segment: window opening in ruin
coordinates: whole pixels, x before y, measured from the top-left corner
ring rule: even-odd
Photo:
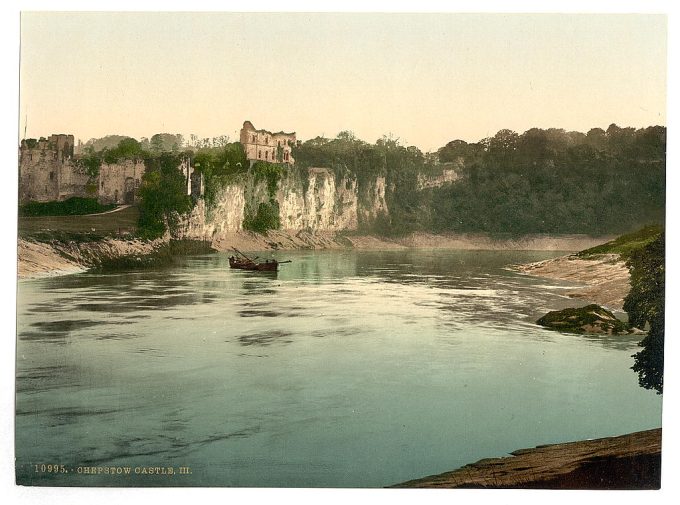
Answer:
[[[50,172],[50,180],[54,180],[54,172]]]
[[[258,158],[262,158],[262,156],[261,151],[258,151]]]

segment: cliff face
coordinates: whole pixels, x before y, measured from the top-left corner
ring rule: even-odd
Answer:
[[[323,168],[311,168],[301,177],[293,173],[286,174],[278,182],[275,193],[271,194],[266,182],[249,176],[239,182],[227,186],[220,191],[212,208],[207,210],[204,200],[199,199],[188,218],[181,222],[174,234],[179,238],[191,238],[218,242],[228,234],[241,231],[245,217],[255,212],[260,204],[275,201],[279,210],[280,229],[289,231],[336,232],[346,230],[357,230],[361,224],[369,224],[379,216],[389,214],[385,196],[385,177],[379,177],[360,188],[356,178],[349,176],[337,176],[330,170]]]
[[[343,177],[337,179],[330,170],[322,168],[309,168],[306,188],[302,180],[289,177],[283,180],[279,187],[276,196],[280,211],[281,228],[287,230],[336,231],[345,230],[355,230],[358,226],[358,196],[356,179]]]

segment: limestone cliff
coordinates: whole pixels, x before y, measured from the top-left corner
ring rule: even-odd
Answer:
[[[301,175],[297,172],[289,171],[279,179],[274,192],[267,186],[267,182],[249,174],[222,189],[218,194],[213,206],[208,210],[203,199],[198,200],[190,215],[182,221],[173,234],[179,238],[191,238],[218,242],[228,234],[241,231],[246,217],[256,211],[261,203],[275,202],[278,208],[281,229],[290,231],[323,232],[335,232],[347,230],[357,230],[361,224],[369,224],[379,216],[389,214],[385,196],[386,188],[385,177],[378,177],[360,187],[356,178],[349,174],[337,175],[327,168],[311,168]]]

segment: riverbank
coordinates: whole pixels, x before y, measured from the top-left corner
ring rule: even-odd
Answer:
[[[271,230],[265,234],[243,231],[222,234],[213,241],[213,247],[221,251],[227,251],[234,247],[244,251],[254,251],[286,249],[348,249],[387,250],[417,248],[470,250],[494,250],[579,251],[610,240],[612,236],[594,237],[583,235],[532,235],[517,237],[495,237],[484,234],[436,234],[417,232],[401,237],[385,237],[352,233],[320,232],[285,230]]]
[[[484,459],[453,471],[406,482],[390,487],[401,488],[506,488],[563,489],[659,489],[661,468],[661,428],[619,436],[583,441],[548,445],[514,451],[508,457]]]
[[[501,238],[480,234],[449,234],[439,235],[423,233],[414,233],[403,237],[393,238],[345,233],[278,230],[272,230],[265,234],[242,231],[221,234],[212,241],[211,246],[216,250],[226,252],[236,248],[244,252],[270,250],[334,250],[347,249],[370,250],[388,250],[416,248],[472,250],[542,250],[575,251],[606,242],[610,237],[590,237],[583,235],[550,236],[542,235]],[[113,238],[82,238],[78,240],[56,239],[44,239],[25,237],[18,240],[18,275],[20,279],[59,275],[81,272],[98,265],[102,262],[118,258],[150,255],[158,251],[163,245],[168,243],[168,238],[153,241]]]
[[[104,262],[125,257],[138,257],[151,255],[167,245],[168,241],[163,239],[150,241],[131,239],[102,238],[95,240],[52,240],[44,242],[28,238],[19,238],[18,243],[18,260],[17,271],[19,279],[27,279],[63,275],[82,272],[94,267],[100,266]]]
[[[516,266],[515,270],[529,275],[578,283],[580,286],[566,292],[566,296],[593,302],[612,310],[622,310],[624,299],[630,289],[629,279],[630,275],[628,268],[618,254],[603,254],[592,258],[584,259],[571,255],[523,265]]]

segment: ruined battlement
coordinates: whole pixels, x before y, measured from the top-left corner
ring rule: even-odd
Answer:
[[[46,138],[22,140],[19,151],[19,202],[32,201],[53,201],[62,199],[69,196],[86,196],[86,186],[88,177],[73,165],[74,135],[56,134]]]
[[[52,159],[63,163],[67,160],[72,158],[74,154],[74,136],[66,134],[54,134],[47,138],[42,137],[39,139],[25,139],[21,141],[20,150],[20,162],[30,162],[37,161],[41,159],[47,160]]]
[[[294,160],[291,154],[291,150],[296,141],[296,132],[287,133],[282,131],[274,133],[263,129],[257,130],[250,121],[245,121],[240,132],[240,140],[246,155],[247,159],[251,161],[251,164],[257,161],[263,161],[277,163],[294,164]]]

